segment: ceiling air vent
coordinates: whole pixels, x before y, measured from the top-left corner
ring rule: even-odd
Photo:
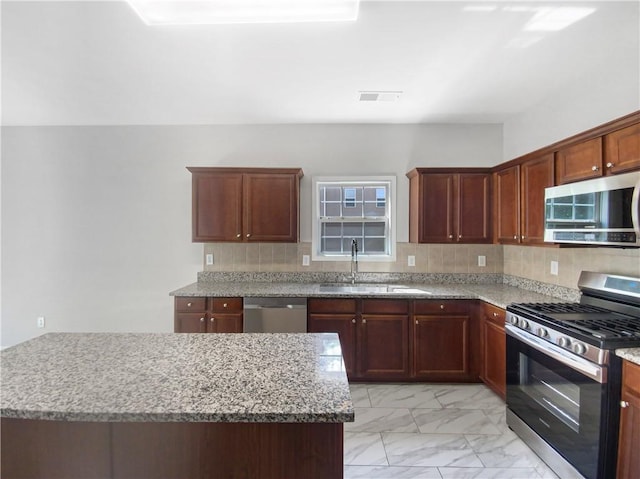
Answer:
[[[359,101],[364,102],[395,102],[399,101],[402,91],[359,91]]]

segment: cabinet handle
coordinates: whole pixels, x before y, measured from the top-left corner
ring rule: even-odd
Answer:
[[[188,304],[187,302],[187,307],[191,307],[192,305],[192,304],[190,301]]]
[[[206,320],[204,318],[200,318],[200,322],[204,322]]]
[[[252,234],[246,234],[246,236],[248,239],[251,235]]]
[[[444,304],[441,304],[440,307],[441,310],[444,310],[445,308]]]
[[[595,166],[592,166],[591,170],[593,171],[597,171],[599,170],[598,166],[594,165]]]
[[[241,236],[241,234],[239,233],[235,236],[238,238],[242,237]]]
[[[622,400],[621,402],[620,400],[620,404],[621,408],[627,408],[629,406],[629,402],[627,401]]]
[[[612,162],[608,162],[606,165],[607,168],[611,168],[615,166]]]
[[[362,322],[362,324],[366,324],[366,319],[363,319]]]

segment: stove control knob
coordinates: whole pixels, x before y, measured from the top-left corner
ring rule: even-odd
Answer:
[[[580,355],[584,354],[586,351],[586,347],[584,344],[580,343],[574,343],[572,347],[573,352]]]
[[[520,319],[520,323],[519,324],[522,329],[527,329],[529,328],[529,324],[527,320],[523,319]]]
[[[513,315],[510,318],[510,323],[515,326],[517,326],[519,322],[519,318],[517,316]]]
[[[542,338],[548,337],[549,334],[547,329],[542,327],[538,327],[540,328],[537,328],[537,335]]]
[[[565,337],[559,337],[557,341],[560,346],[565,348],[569,347],[570,343],[570,342],[569,338]]]

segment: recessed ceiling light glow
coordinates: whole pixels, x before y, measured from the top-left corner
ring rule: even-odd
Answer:
[[[524,27],[524,31],[559,31],[595,12],[595,8],[581,7],[538,7],[534,16]]]
[[[356,21],[358,14],[360,0],[175,0],[126,0],[147,25],[186,25],[209,24],[266,23],[315,22],[340,21]]]

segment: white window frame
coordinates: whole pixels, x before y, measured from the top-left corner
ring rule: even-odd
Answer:
[[[392,175],[375,176],[325,177],[313,177],[312,198],[312,261],[351,261],[351,253],[329,254],[320,252],[321,236],[320,200],[320,187],[329,184],[333,184],[345,187],[350,185],[359,186],[370,184],[379,184],[384,183],[388,188],[388,221],[387,236],[385,240],[388,254],[364,254],[359,252],[358,261],[386,262],[396,261],[396,176]]]

